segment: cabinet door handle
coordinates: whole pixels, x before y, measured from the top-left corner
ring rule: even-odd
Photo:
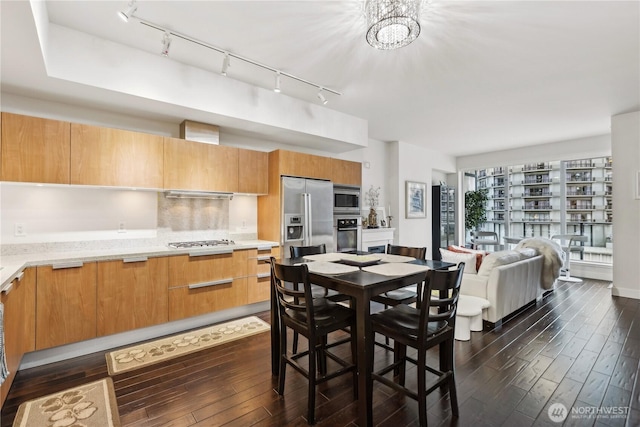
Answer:
[[[258,256],[257,259],[259,261],[270,261],[271,255],[267,255],[269,256]]]
[[[232,254],[234,250],[221,250],[217,249],[219,250],[201,250],[189,252],[188,256],[193,257],[204,256],[215,255]]]
[[[269,250],[269,251],[273,248],[270,246],[260,246],[262,247],[257,247],[257,250],[260,251]]]
[[[2,290],[2,294],[9,294],[13,287],[13,280],[6,288]]]
[[[136,257],[131,257],[125,258],[123,259],[123,263],[129,263],[144,262],[148,261],[148,257],[144,256],[140,256]]]
[[[215,286],[224,284],[228,284],[233,282],[233,278],[225,278],[227,279],[215,280],[217,281],[204,282],[196,284],[192,284],[187,287],[190,289],[195,289],[199,288]]]
[[[71,262],[66,262],[54,264],[52,265],[52,269],[55,270],[59,269],[76,268],[83,267],[83,262],[81,261],[73,261]]]
[[[16,277],[16,279],[19,283],[24,277],[24,271],[20,272]]]
[[[257,277],[259,279],[270,277],[272,275],[269,273],[261,273],[263,274],[258,274]]]

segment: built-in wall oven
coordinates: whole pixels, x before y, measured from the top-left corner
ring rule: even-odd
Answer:
[[[334,234],[335,252],[348,252],[361,250],[361,235],[362,229],[360,215],[356,216],[334,216]]]
[[[354,186],[334,185],[333,190],[333,211],[334,217],[353,216],[360,216],[360,187]]]

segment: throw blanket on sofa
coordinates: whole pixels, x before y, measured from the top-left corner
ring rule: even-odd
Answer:
[[[521,240],[515,248],[535,248],[544,258],[542,270],[542,284],[545,289],[551,289],[556,279],[559,277],[565,255],[560,245],[556,242],[549,239],[537,237],[534,237]]]

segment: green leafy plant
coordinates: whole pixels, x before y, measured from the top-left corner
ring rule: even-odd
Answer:
[[[465,194],[465,228],[468,230],[473,230],[486,221],[486,206],[488,199],[488,189],[478,189],[480,190],[468,191]]]

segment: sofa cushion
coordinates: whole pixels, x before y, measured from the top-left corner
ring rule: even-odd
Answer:
[[[475,264],[476,271],[479,270],[484,257],[484,256],[488,255],[486,251],[476,250],[463,247],[454,245],[449,245],[447,250],[454,252],[465,253],[471,253],[476,254],[476,266]]]
[[[499,251],[491,253],[485,257],[479,270],[477,275],[489,276],[492,270],[496,267],[520,261],[522,257],[520,253],[514,250],[506,250],[504,251]]]
[[[476,265],[476,254],[470,253],[470,254],[451,251],[441,248],[439,248],[442,260],[442,261],[447,262],[454,263],[457,265],[461,262],[465,262],[464,274],[477,274]]]
[[[525,259],[532,258],[538,255],[540,253],[534,248],[515,248],[514,250],[521,254],[521,259]]]

